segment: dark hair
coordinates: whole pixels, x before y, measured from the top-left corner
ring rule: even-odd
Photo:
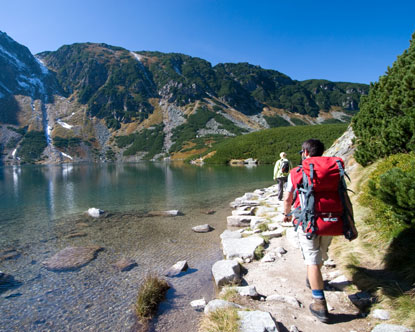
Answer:
[[[302,143],[302,151],[307,150],[310,157],[318,156],[322,156],[322,155],[324,151],[325,150],[324,145],[320,140],[316,139],[310,139]]]

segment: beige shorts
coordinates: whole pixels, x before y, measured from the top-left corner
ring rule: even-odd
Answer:
[[[307,239],[306,235],[300,226],[297,231],[300,247],[303,255],[304,261],[306,265],[317,265],[321,264],[328,259],[328,254],[327,256],[329,246],[332,240],[332,236],[323,236],[315,235],[311,240]]]

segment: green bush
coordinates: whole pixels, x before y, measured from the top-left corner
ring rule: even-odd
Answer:
[[[265,119],[269,126],[272,128],[283,127],[292,125],[288,122],[288,121],[283,118],[279,116],[275,116],[271,117],[267,116],[264,116]]]
[[[393,212],[398,219],[407,224],[415,223],[415,161],[412,161],[412,168],[410,171],[405,172],[399,168],[393,168],[380,176],[377,186],[373,181],[369,183],[370,193],[374,196],[378,198],[384,203],[390,205]]]
[[[47,146],[46,138],[44,132],[36,131],[31,131],[26,133],[21,143],[17,154],[21,157],[23,162],[32,163],[38,160],[44,150]]]
[[[80,145],[82,141],[79,137],[64,138],[62,137],[57,136],[53,138],[53,143],[56,147],[61,148],[66,148],[75,147]]]
[[[415,154],[398,154],[387,157],[377,165],[376,169],[372,172],[366,185],[363,186],[361,194],[359,198],[359,203],[372,209],[372,214],[364,221],[373,227],[384,241],[388,242],[397,236],[406,228],[409,223],[414,223],[412,210],[414,205],[414,183],[407,183],[408,179],[412,179],[414,175],[415,158]]]
[[[155,126],[153,129],[145,129],[138,133],[133,134],[126,136],[120,136],[116,137],[116,142],[119,148],[123,148],[129,146],[123,153],[126,156],[134,155],[140,152],[147,152],[146,159],[151,159],[155,155],[161,152],[163,147],[164,137],[163,128],[163,124]]]

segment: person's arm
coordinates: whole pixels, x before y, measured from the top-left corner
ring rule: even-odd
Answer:
[[[286,222],[288,222],[292,220],[292,216],[287,216],[291,211],[291,206],[293,198],[293,194],[291,191],[285,193],[284,202],[284,217],[283,221]]]
[[[292,202],[293,198],[293,194],[294,188],[292,184],[291,177],[291,173],[288,177],[287,182],[287,187],[284,196],[284,207],[283,214],[284,212],[284,217],[283,221],[286,222],[288,222],[292,220],[292,216],[287,216],[291,211]]]

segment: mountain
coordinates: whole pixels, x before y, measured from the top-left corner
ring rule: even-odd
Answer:
[[[64,46],[53,52],[43,52],[33,56],[28,49],[0,32],[0,140],[4,164],[31,162],[53,163],[67,161],[104,161],[108,160],[135,161],[144,158],[158,158],[167,156],[181,158],[190,153],[198,153],[214,143],[228,137],[272,127],[340,122],[346,122],[357,112],[360,96],[368,94],[368,86],[364,84],[317,80],[297,81],[275,70],[268,70],[246,63],[227,63],[214,66],[202,59],[181,54],[140,51],[133,52],[120,47],[93,43],[80,43]]]

